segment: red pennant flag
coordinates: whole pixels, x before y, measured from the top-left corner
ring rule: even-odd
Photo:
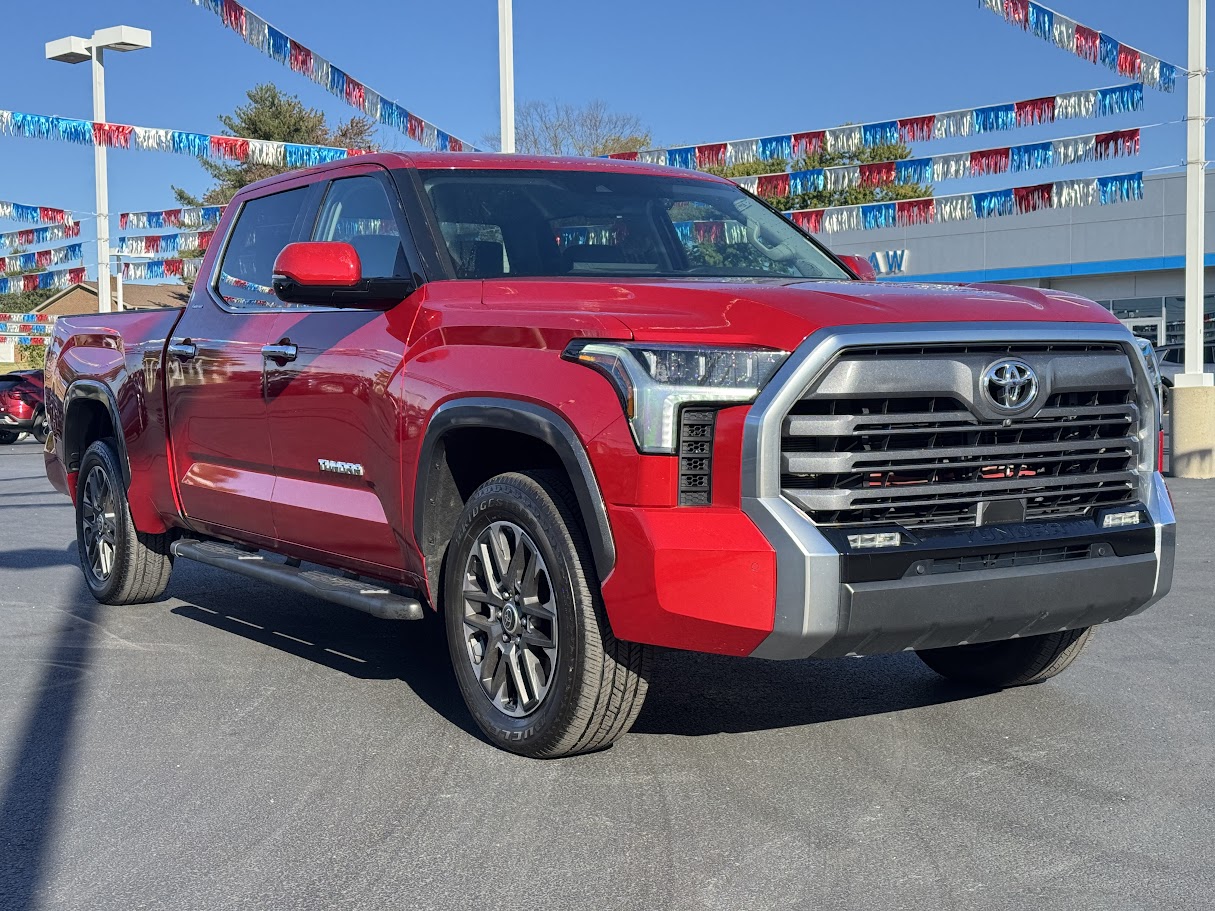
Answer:
[[[896,201],[896,223],[901,226],[927,224],[933,222],[935,217],[935,199],[922,199]]]
[[[792,144],[793,154],[795,158],[817,155],[822,149],[825,132],[820,130],[792,134]]]
[[[634,151],[625,151],[627,152],[610,153],[607,158],[619,160],[634,161],[638,160],[638,152]]]
[[[1050,207],[1051,201],[1052,184],[1048,183],[1034,186],[1013,188],[1016,211],[1020,213],[1027,213]]]
[[[790,192],[790,174],[785,173],[762,175],[758,178],[756,194],[763,198],[782,197],[788,196]]]
[[[1094,63],[1099,62],[1099,32],[1078,23],[1075,28],[1075,52],[1079,56]]]
[[[860,164],[859,170],[861,186],[876,187],[893,183],[896,175],[896,164],[892,162],[878,162],[880,163]]]
[[[348,75],[346,81],[345,96],[348,103],[357,108],[362,109],[365,101],[365,91],[363,85]]]
[[[805,231],[814,234],[820,233],[822,229],[823,219],[823,209],[815,209],[813,210],[800,210],[792,213],[792,219],[796,225]]]
[[[225,25],[244,36],[247,34],[246,11],[236,0],[223,0],[221,18]]]
[[[210,143],[212,155],[216,157],[232,159],[238,161],[243,161],[248,157],[249,147],[248,140],[239,137],[211,136]]]
[[[971,176],[980,176],[990,174],[997,174],[1006,172],[1009,168],[1010,148],[1001,148],[971,152],[970,158]]]
[[[1141,78],[1142,64],[1141,55],[1139,51],[1133,48],[1119,44],[1117,58],[1117,70],[1119,74],[1132,79],[1137,79]]]
[[[293,39],[289,39],[289,64],[291,69],[299,73],[311,76],[313,69],[313,56],[311,50],[299,44]]]
[[[42,250],[36,252],[35,257],[36,267],[44,269],[49,268],[52,264],[52,250]]]
[[[1015,113],[1016,123],[1018,127],[1051,122],[1055,121],[1055,96],[1044,97],[1015,103]]]
[[[180,226],[181,213],[181,209],[175,209],[171,210],[166,210],[162,213],[163,225],[170,226],[176,227]]]
[[[45,224],[61,224],[65,222],[67,214],[65,210],[49,207],[39,207],[39,219]]]
[[[897,122],[901,141],[906,142],[926,141],[931,140],[935,126],[935,115],[928,115],[919,117],[901,119]]]
[[[712,167],[723,167],[726,163],[726,143],[721,143],[701,145],[696,147],[696,167],[703,170]],[[637,154],[632,152],[634,156],[634,161]]]
[[[86,269],[82,267],[69,269],[68,272],[69,282],[72,284],[77,284],[82,283],[85,279]]]
[[[98,122],[93,124],[94,140],[97,145],[122,148],[129,148],[133,127],[125,125]]]
[[[407,135],[416,141],[422,141],[424,130],[424,125],[422,119],[411,113],[407,114]]]
[[[1004,14],[1007,21],[1012,24],[1018,25],[1024,29],[1028,29],[1028,0],[1004,0]]]

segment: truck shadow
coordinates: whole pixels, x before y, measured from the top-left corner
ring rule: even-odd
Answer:
[[[77,581],[62,601],[63,618],[38,662],[42,668],[26,699],[24,715],[11,741],[17,746],[0,797],[0,905],[18,911],[35,907],[48,864],[57,822],[61,814],[67,773],[74,753],[78,714],[94,652],[91,647],[101,607],[86,592],[82,581]]]
[[[787,728],[941,704],[977,696],[987,691],[950,684],[935,676],[911,654],[848,660],[777,662],[660,650],[655,661],[647,703],[633,729],[634,733],[694,736]],[[171,595],[189,601],[171,612],[358,678],[402,681],[435,712],[466,732],[484,740],[464,705],[450,666],[441,618],[430,613],[422,622],[383,621],[323,602],[251,583],[237,582],[249,596],[235,599],[229,589],[217,590],[188,577],[202,570],[179,562]]]

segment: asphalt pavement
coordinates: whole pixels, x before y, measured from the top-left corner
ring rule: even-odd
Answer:
[[[541,763],[504,754],[479,738],[458,696],[437,624],[383,621],[179,560],[165,602],[104,608],[87,596],[76,561],[72,507],[46,481],[37,444],[0,446],[0,909],[30,909],[571,909],[1203,909],[1215,906],[1215,623],[1212,618],[1215,482],[1169,481],[1182,525],[1175,588],[1168,599],[1142,616],[1102,629],[1078,664],[1045,685],[997,693],[971,691],[940,681],[911,655],[773,664],[666,651],[660,658],[645,710],[633,732],[603,754]]]

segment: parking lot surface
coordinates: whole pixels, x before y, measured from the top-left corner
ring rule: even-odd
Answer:
[[[606,753],[541,763],[507,755],[479,739],[457,693],[437,623],[393,624],[180,560],[162,603],[119,608],[96,605],[84,589],[76,559],[72,507],[46,483],[39,446],[25,442],[0,448],[0,905],[4,909],[435,909],[1211,908],[1215,891],[1215,674],[1212,599],[1215,594],[1215,482],[1169,481],[1182,527],[1174,594],[1143,616],[1103,629],[1073,669],[1044,685],[994,694],[962,689],[939,680],[911,655],[849,660],[772,663],[667,652],[659,660],[647,706],[633,732]]]

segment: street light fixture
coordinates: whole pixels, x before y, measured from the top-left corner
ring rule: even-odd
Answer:
[[[151,47],[151,34],[148,30],[122,25],[96,30],[90,39],[71,36],[47,42],[45,48],[47,59],[73,64],[92,60],[93,120],[100,123],[106,123],[104,89],[104,51],[128,52]],[[106,147],[99,143],[94,145],[97,223],[97,252],[99,312],[110,312],[110,289],[108,280],[110,255],[109,240],[108,181],[106,163]]]

